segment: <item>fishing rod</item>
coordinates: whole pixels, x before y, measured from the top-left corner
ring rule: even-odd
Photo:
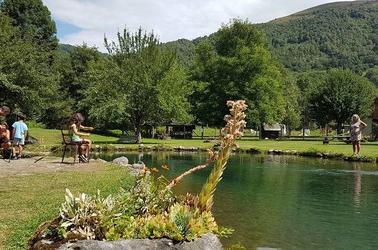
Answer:
[[[41,160],[53,153],[57,153],[58,151],[62,149],[63,146],[59,146],[57,147],[53,150],[51,151],[47,154],[35,160],[34,163],[36,163]]]

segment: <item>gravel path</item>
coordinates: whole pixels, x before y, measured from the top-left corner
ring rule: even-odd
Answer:
[[[91,160],[90,163],[80,163],[72,164],[72,158],[67,159],[68,163],[61,163],[61,158],[55,157],[47,157],[35,163],[35,160],[41,157],[34,157],[28,158],[15,160],[11,160],[10,162],[0,159],[0,178],[10,176],[15,176],[30,175],[34,174],[51,172],[68,171],[93,171],[96,166],[98,167],[99,163],[103,162],[100,160]]]

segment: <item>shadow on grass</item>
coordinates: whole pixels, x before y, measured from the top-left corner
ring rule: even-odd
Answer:
[[[112,141],[114,142],[106,141],[93,141],[93,144],[97,144],[106,145],[110,144],[117,145],[137,145],[135,146],[139,145],[138,143],[132,142],[124,142]],[[148,145],[156,145],[160,143],[155,142],[142,142],[141,144]]]
[[[362,143],[360,144],[364,147],[369,147],[373,146],[377,147],[378,145],[378,143],[371,143],[365,144],[367,143]]]

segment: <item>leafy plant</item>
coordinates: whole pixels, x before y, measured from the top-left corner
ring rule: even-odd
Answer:
[[[193,218],[193,215],[187,206],[183,206],[177,203],[170,208],[169,218],[171,222],[173,222],[179,231],[181,235],[186,235],[188,231],[189,227],[189,221],[192,216]]]
[[[78,197],[74,197],[70,191],[66,189],[65,203],[62,204],[60,211],[60,216],[62,219],[61,228],[66,232],[62,235],[66,238],[70,235],[79,235],[89,239],[103,238],[99,237],[100,225],[102,217],[106,216],[111,213],[114,207],[115,202],[111,195],[106,198],[102,198],[99,191],[96,196],[91,196],[81,193]]]

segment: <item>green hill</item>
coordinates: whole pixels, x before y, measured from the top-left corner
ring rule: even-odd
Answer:
[[[285,68],[292,72],[298,72],[324,70],[332,68],[345,68],[350,69],[361,74],[365,74],[378,85],[378,0],[373,1],[364,1],[340,2],[330,3],[318,6],[281,18],[276,19],[269,22],[256,25],[265,33],[272,54],[281,61]],[[180,62],[185,66],[189,66],[193,61],[195,54],[195,47],[201,40],[213,37],[217,33],[204,37],[197,38],[191,41],[186,39],[181,39],[163,44],[163,46],[177,49],[177,54]],[[64,52],[72,49],[72,46],[61,45],[60,50]]]
[[[378,1],[355,1],[351,2],[339,2],[326,4],[314,7],[283,18],[276,19],[267,23],[257,25],[266,33],[270,49],[273,55],[278,58],[289,71],[296,72],[319,70],[323,70],[333,68],[347,68],[362,74],[371,69],[371,71],[378,72],[377,68],[373,69],[378,66]],[[178,49],[180,59],[184,65],[190,65],[193,59],[195,44],[208,37],[194,39],[192,42],[188,40],[179,40],[175,42],[170,42],[169,45]]]
[[[75,46],[67,44],[62,44],[61,42],[58,46],[58,52],[65,54],[67,54],[73,51],[75,47]]]
[[[285,67],[293,71],[323,70],[325,69],[342,67],[351,69],[357,72],[365,72],[366,70],[378,65],[378,1],[355,1],[353,2],[340,2],[322,5],[282,18],[271,21],[271,22],[259,25],[266,33],[272,53],[281,60]]]

